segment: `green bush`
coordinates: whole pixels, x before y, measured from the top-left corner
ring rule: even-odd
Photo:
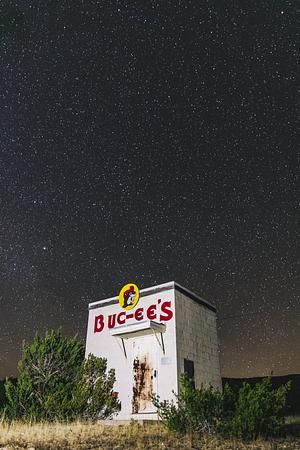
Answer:
[[[219,433],[225,436],[246,439],[255,439],[260,436],[265,437],[273,436],[279,431],[284,419],[281,414],[285,406],[287,392],[290,388],[290,383],[273,390],[270,378],[264,379],[252,388],[249,384],[245,383],[236,395],[227,384],[222,393],[212,387],[196,389],[186,377],[181,377],[179,394],[175,396],[175,401],[160,401],[159,397],[154,397],[154,402],[162,421],[169,430],[185,433],[191,431],[214,433]]]
[[[223,434],[244,439],[255,439],[259,437],[268,437],[276,435],[283,424],[284,420],[282,413],[286,403],[286,397],[292,383],[288,383],[276,389],[273,389],[271,379],[266,378],[252,387],[247,383],[244,382],[238,393],[234,409],[231,414],[223,418],[220,424],[219,429]]]
[[[120,409],[120,403],[113,392],[113,387],[116,380],[115,375],[115,371],[111,368],[107,373],[107,360],[90,354],[82,365],[78,380],[74,390],[73,407],[79,417],[86,419],[102,419],[110,417]]]
[[[213,432],[216,428],[219,418],[222,414],[223,400],[220,392],[212,387],[204,388],[202,385],[200,389],[195,389],[191,381],[183,375],[180,380],[180,393],[175,395],[177,402],[169,401],[160,402],[159,396],[154,397],[154,405],[157,407],[160,418],[169,430],[181,432],[193,431],[204,432]]]
[[[22,357],[18,367],[19,374],[16,385],[7,379],[5,386],[7,401],[7,414],[12,417],[22,417],[27,419],[36,420],[43,419],[48,420],[59,419],[72,414],[71,402],[74,385],[75,377],[80,369],[84,356],[84,347],[76,338],[64,338],[60,331],[50,331],[45,334],[44,338],[36,335],[31,345],[27,345],[23,342]]]
[[[119,403],[114,399],[112,390],[115,379],[113,370],[106,373],[106,360],[92,356],[84,361],[84,345],[75,338],[63,338],[61,330],[46,332],[44,338],[36,335],[31,345],[23,344],[22,360],[18,364],[19,375],[15,384],[8,378],[5,383],[6,403],[4,408],[5,416],[12,419],[16,418],[33,421],[46,420],[72,420],[84,415],[87,418],[106,417],[118,411]]]

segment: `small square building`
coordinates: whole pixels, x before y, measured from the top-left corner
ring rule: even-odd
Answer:
[[[174,399],[173,391],[178,392],[180,375],[185,373],[193,380],[196,387],[211,385],[221,390],[221,380],[215,306],[175,282],[170,282],[140,290],[131,282],[123,288],[118,296],[90,303],[86,344],[86,356],[91,353],[97,356],[107,358],[108,368],[115,368],[116,376],[115,390],[121,403],[121,410],[116,419],[125,420],[158,420],[157,412],[151,400],[154,393],[162,400]]]

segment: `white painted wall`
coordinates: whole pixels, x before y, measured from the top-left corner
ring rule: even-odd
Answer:
[[[157,370],[157,377],[153,382],[156,392],[162,400],[169,400],[174,399],[173,390],[178,393],[178,384],[180,375],[184,372],[184,358],[194,361],[196,387],[212,385],[221,390],[221,382],[216,321],[216,314],[211,305],[173,282],[141,290],[139,303],[131,310],[126,311],[120,307],[117,297],[89,304],[89,315],[86,345],[86,356],[91,353],[97,356],[108,358],[108,368],[114,368],[116,372],[116,381],[114,390],[118,392],[122,407],[121,411],[116,418],[121,420],[140,419],[158,419],[154,409],[150,407],[138,414],[132,414],[133,379],[134,375],[133,366],[134,357],[142,352],[146,348],[149,355],[153,355],[154,363],[153,369]],[[161,347],[160,335],[149,334],[142,336],[126,335],[124,342],[126,352],[125,356],[121,338],[111,334],[130,329],[134,326],[143,326],[143,321],[149,322],[149,318],[159,323],[164,323],[166,327],[163,336],[165,353]],[[112,329],[108,329],[108,317],[115,314],[122,323],[127,315],[126,323],[118,324]],[[104,329],[100,332],[94,332],[95,317],[102,315],[104,320]],[[161,310],[164,302],[168,302],[173,315],[170,320],[162,320],[165,315]],[[150,318],[146,316],[151,305],[156,305],[151,308]],[[129,316],[136,314],[139,309],[138,319]]]
[[[124,340],[127,357],[125,357],[122,345],[122,340],[118,337],[110,335],[112,331],[114,332],[119,328],[109,329],[107,325],[109,315],[118,314],[124,310],[119,305],[117,297],[99,302],[91,303],[90,305],[87,336],[86,343],[86,356],[91,353],[97,356],[108,358],[108,368],[114,368],[116,372],[116,382],[114,390],[118,392],[122,408],[116,419],[124,420],[137,419],[157,419],[156,413],[146,413],[132,414],[133,370],[133,360],[136,346],[139,341],[144,340],[145,345],[149,346],[149,350],[156,355],[156,363],[157,379],[154,380],[157,387],[157,394],[163,399],[169,399],[173,398],[172,389],[176,389],[178,384],[177,375],[175,325],[175,296],[173,283],[167,283],[164,290],[153,294],[153,289],[149,288],[141,291],[141,296],[139,302],[135,308],[131,310],[125,311],[127,315],[133,313],[139,308],[143,308],[144,319],[147,319],[146,312],[150,305],[157,305],[156,310],[157,316],[154,320],[161,323],[165,323],[166,327],[163,337],[165,350],[165,355],[159,343],[160,342],[160,335],[148,335],[144,337],[130,337]],[[172,319],[167,321],[160,320],[161,312],[161,305],[165,302],[170,302],[170,308],[173,313]],[[101,332],[94,332],[94,327],[95,317],[101,314],[104,316],[105,327]],[[137,322],[134,318],[129,318],[126,322],[126,326]],[[124,321],[124,313],[121,320]]]

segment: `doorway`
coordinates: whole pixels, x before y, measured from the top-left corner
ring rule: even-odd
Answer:
[[[157,344],[153,335],[146,335],[133,339],[132,346],[133,344],[133,385],[132,408],[132,414],[145,413],[155,413],[156,409],[152,402],[152,394],[157,393],[158,381],[157,358]]]

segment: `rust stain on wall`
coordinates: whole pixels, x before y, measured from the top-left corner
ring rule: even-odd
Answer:
[[[132,413],[138,413],[144,411],[151,403],[151,399],[153,392],[153,386],[152,373],[153,369],[147,353],[146,355],[141,358],[135,358],[133,362],[134,385],[133,386]]]

